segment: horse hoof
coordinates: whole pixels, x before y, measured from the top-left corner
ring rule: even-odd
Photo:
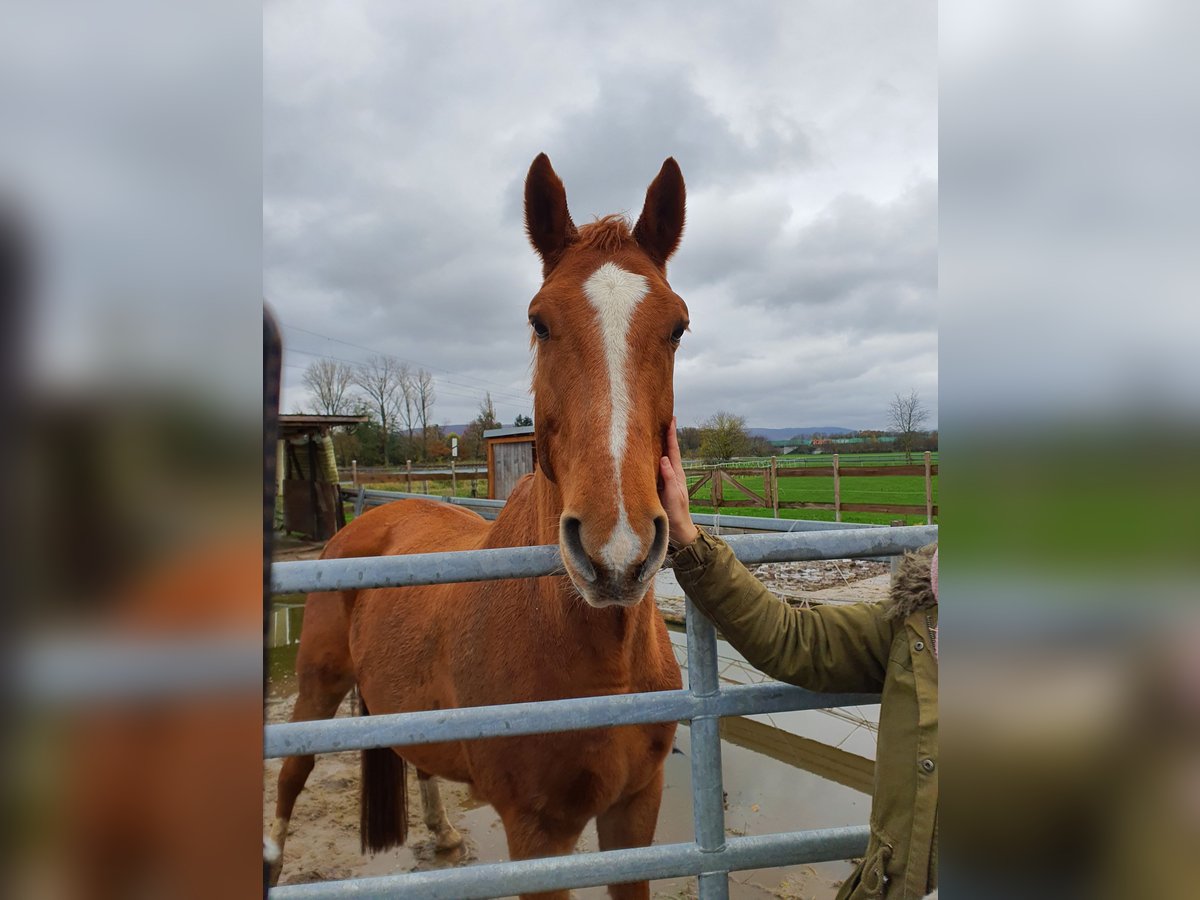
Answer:
[[[270,887],[274,888],[280,881],[280,877],[283,871],[283,854],[276,850],[274,853],[267,852],[263,854],[263,861],[266,865],[266,883]]]
[[[446,852],[460,848],[464,842],[462,835],[452,827],[444,831],[439,832],[436,837],[435,847],[438,852]]]
[[[266,866],[266,883],[273,888],[280,882],[280,876],[283,871],[283,841],[287,835],[287,822],[283,822],[281,827],[280,820],[276,820],[275,827],[271,828],[271,838],[263,838],[263,862]]]

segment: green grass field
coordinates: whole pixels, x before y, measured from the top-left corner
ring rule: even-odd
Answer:
[[[879,453],[839,453],[839,465],[843,467],[906,464],[904,452],[883,452]],[[778,467],[832,467],[832,454],[796,454],[776,457]],[[770,457],[759,457],[755,458],[743,458],[730,463],[730,467],[747,466],[765,466],[770,464]],[[915,451],[912,455],[912,464],[917,465],[923,464],[923,453]],[[936,464],[938,460],[938,452],[934,450],[931,454],[931,461]],[[701,460],[685,460],[685,465],[699,464]]]
[[[846,503],[913,504],[923,505],[925,501],[923,476],[845,477],[841,478],[841,502]],[[814,476],[797,478],[779,478],[780,502],[833,502],[833,477]],[[843,512],[841,521],[883,524],[902,519],[908,524],[924,524],[926,516],[891,513]],[[834,521],[833,510],[805,509],[780,509],[779,517],[825,521]],[[704,504],[711,499],[711,487],[706,484],[694,495],[692,509],[694,513],[714,513],[714,508]],[[771,517],[771,509],[750,507],[723,507],[721,512],[736,515]],[[764,481],[762,476],[737,476],[737,480],[761,495]],[[748,499],[744,495],[727,484],[723,487],[725,501]],[[932,476],[933,503],[938,503],[938,476]],[[691,476],[688,483],[693,484],[698,476]]]
[[[901,476],[843,477],[841,481],[842,503],[924,504],[924,479],[919,476]],[[779,478],[781,502],[833,502],[833,476]],[[908,524],[924,524],[925,515],[904,515],[893,513],[843,512],[841,521],[883,524],[902,519]],[[862,465],[878,465],[884,463],[904,463],[904,454],[844,454],[838,458],[841,466],[848,467],[851,460]],[[780,518],[834,521],[834,511],[810,509],[780,509]],[[715,510],[706,503],[711,500],[710,485],[704,485],[693,499],[692,512],[712,514]],[[771,517],[771,510],[751,507],[723,507],[722,512],[735,515]],[[832,458],[827,455],[796,457],[806,467],[832,467]],[[741,476],[737,479],[761,495],[763,489],[763,476]],[[429,494],[447,497],[450,493],[450,482],[430,481]],[[367,484],[370,490],[404,491],[404,483]],[[463,477],[458,483],[457,496],[471,497],[471,480]],[[724,495],[726,500],[746,499],[741,493],[726,485]],[[486,496],[487,482],[485,477],[477,482],[478,497]],[[932,480],[933,502],[938,503],[938,478],[935,474]],[[740,460],[729,467],[752,467],[756,461]],[[414,492],[422,492],[423,483],[414,477]],[[914,453],[914,464],[920,464],[921,456]],[[785,459],[791,462],[793,457],[779,457],[780,467]],[[348,516],[352,516],[352,504],[347,504]],[[689,475],[689,485],[699,476]]]

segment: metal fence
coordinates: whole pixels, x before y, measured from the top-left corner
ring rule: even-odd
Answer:
[[[354,502],[354,516],[359,516],[367,508],[385,504],[402,499],[421,499],[444,502],[454,505],[460,505],[471,509],[487,519],[495,519],[507,501],[486,498],[437,495],[400,491],[372,490],[361,486],[354,490],[341,489],[342,499]]]
[[[708,514],[692,513],[694,523],[713,529],[719,534],[723,527],[738,530],[794,532],[845,530],[890,527],[886,525],[798,519],[785,519],[729,514]],[[341,495],[344,502],[352,502],[355,516],[361,515],[366,509],[404,499],[420,499],[443,502],[468,508],[489,520],[496,518],[507,501],[484,498],[458,497],[397,491],[374,490],[361,487],[354,489],[342,488]]]
[[[849,858],[865,851],[867,827],[845,827],[748,837],[725,837],[719,717],[878,703],[877,695],[819,694],[775,682],[722,688],[718,679],[717,637],[713,624],[688,601],[686,612],[688,683],[687,690],[585,698],[273,725],[266,727],[264,756],[273,757],[669,721],[690,720],[694,842],[348,880],[277,887],[269,893],[274,900],[358,897],[401,898],[480,898],[682,876],[697,876],[700,900],[728,897],[728,872]],[[402,556],[277,563],[272,570],[273,593],[537,577],[562,571],[557,546],[546,546]],[[936,525],[729,536],[726,540],[743,563],[895,556],[937,540]]]

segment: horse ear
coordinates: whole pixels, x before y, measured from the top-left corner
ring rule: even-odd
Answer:
[[[577,232],[568,210],[565,189],[561,180],[554,171],[546,154],[540,152],[531,165],[525,183],[525,218],[526,230],[531,243],[543,260],[543,275],[547,275],[558,261],[566,247],[576,238]]]
[[[660,171],[648,189],[643,210],[634,228],[633,235],[643,250],[659,268],[664,269],[667,261],[678,247],[684,227],[686,190],[681,170],[673,157],[665,160]]]

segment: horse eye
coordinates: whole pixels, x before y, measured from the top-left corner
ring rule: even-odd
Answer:
[[[535,317],[530,317],[530,323],[538,340],[546,340],[549,336],[549,330],[539,318]]]
[[[680,344],[683,335],[687,327],[686,325],[680,325],[671,333],[671,342],[676,345]]]

